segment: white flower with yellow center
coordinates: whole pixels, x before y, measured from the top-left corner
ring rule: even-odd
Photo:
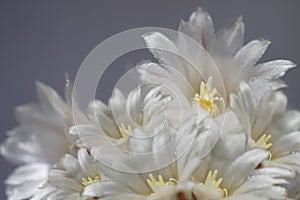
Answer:
[[[152,136],[147,140],[143,142],[141,140],[131,141],[135,138],[129,138],[129,145],[135,144],[131,146],[133,156],[128,159],[128,155],[131,152],[118,151],[113,148],[106,146],[100,150],[93,149],[92,154],[96,160],[100,160],[99,167],[102,173],[113,181],[116,186],[123,189],[124,193],[120,194],[117,193],[111,196],[110,199],[170,199],[180,199],[180,196],[192,199],[192,188],[194,184],[188,179],[191,174],[187,168],[186,170],[183,163],[177,163],[176,160],[178,144],[177,142],[180,141],[181,136],[187,133],[191,135],[196,135],[200,133],[196,125],[195,120],[197,117],[191,119],[184,122],[185,126],[179,130],[178,137],[170,131],[168,126],[164,127],[164,131],[158,135]],[[142,148],[136,143],[140,142],[147,147]],[[146,132],[140,132],[140,136],[147,136]],[[183,175],[183,176],[178,175],[180,170]],[[142,156],[138,158],[137,154]],[[148,169],[152,169],[152,171],[147,171]],[[205,138],[206,134],[202,136]]]
[[[300,171],[300,134],[299,130],[300,126],[300,113],[296,111],[285,111],[287,102],[286,96],[281,92],[275,92],[269,91],[258,100],[254,95],[254,91],[245,83],[241,83],[240,87],[240,91],[237,95],[232,93],[230,100],[231,107],[237,116],[248,137],[248,149],[257,148],[268,150],[270,153],[269,158],[263,162],[263,166],[273,166],[285,168],[295,171]]]
[[[193,188],[194,199],[200,200],[219,199],[283,199],[287,196],[284,188],[276,185],[288,183],[282,178],[282,174],[289,176],[293,176],[290,171],[272,167],[273,168],[265,168],[262,170],[257,170],[257,168],[263,160],[267,158],[269,153],[267,151],[260,149],[253,149],[246,152],[246,138],[244,134],[231,132],[227,132],[226,127],[220,139],[209,154],[203,158],[199,157],[194,158],[190,157],[185,158],[193,165],[188,164],[187,167],[192,166],[194,170],[192,173],[193,181],[197,183]],[[190,155],[199,155],[199,148],[194,148],[203,146],[203,141],[196,138],[191,151]]]
[[[100,199],[105,197],[113,192],[114,187],[111,182],[102,176],[101,172],[97,169],[96,163],[93,159],[89,154],[86,149],[79,149],[77,157],[67,154],[63,158],[61,162],[57,164],[57,166],[50,170],[48,182],[42,187],[41,191],[45,193],[48,189],[52,192],[43,197],[43,199],[76,199],[85,200]]]
[[[213,151],[204,157],[201,157],[206,150],[206,146],[211,135],[211,131],[205,131],[206,127],[197,125],[197,116],[184,122],[184,124],[176,135],[176,142],[173,144],[176,151],[168,149],[159,155],[154,154],[152,158],[148,158],[143,161],[124,160],[125,153],[121,151],[117,152],[112,150],[105,149],[101,152],[92,152],[96,159],[102,159],[99,165],[101,171],[105,176],[110,178],[116,186],[123,189],[123,194],[116,193],[109,197],[114,200],[129,199],[163,200],[174,199],[202,200],[219,199],[261,199],[272,198],[277,195],[276,199],[282,199],[285,195],[285,189],[273,185],[280,184],[286,184],[285,180],[274,178],[276,173],[271,170],[254,173],[257,166],[268,156],[268,152],[264,150],[255,149],[245,153],[245,135],[237,133],[234,137],[230,134],[214,147]],[[144,165],[157,164],[157,167],[164,160],[170,157],[177,157],[173,154],[182,154],[179,159],[162,168],[158,168],[156,171],[139,173],[138,171],[132,172],[131,169],[138,165]],[[162,141],[156,140],[152,140],[151,146],[156,147]],[[227,148],[233,144],[236,144],[234,148]],[[269,191],[260,195],[264,190]],[[151,150],[155,152],[155,148]],[[121,168],[115,168],[121,166]]]
[[[137,69],[140,75],[140,79],[145,82],[149,82],[162,83],[173,89],[177,96],[186,100],[181,99],[181,107],[188,108],[191,100],[196,99],[202,108],[212,115],[217,115],[225,111],[223,106],[227,107],[229,94],[238,91],[240,81],[245,81],[254,89],[256,96],[260,96],[269,88],[276,89],[286,86],[283,82],[278,79],[284,75],[287,70],[295,66],[291,61],[285,60],[276,60],[260,64],[256,64],[266,50],[270,42],[265,40],[254,40],[243,46],[244,30],[244,25],[240,17],[231,21],[221,30],[215,33],[213,23],[210,15],[201,8],[191,14],[188,22],[181,20],[178,30],[178,38],[172,41],[164,35],[158,32],[148,33],[143,36],[148,48],[159,61],[159,64],[148,62],[138,65]],[[216,99],[222,99],[223,105],[214,104]],[[216,95],[215,99],[207,97]],[[210,89],[203,89],[209,85]]]
[[[169,96],[162,93],[161,86],[145,85],[138,88],[138,89],[131,92],[126,99],[118,89],[115,89],[109,101],[109,105],[107,106],[100,101],[95,101],[91,103],[86,113],[89,120],[90,120],[88,124],[77,124],[69,129],[69,133],[72,135],[79,135],[80,140],[78,145],[89,149],[93,147],[97,148],[110,142],[119,146],[126,150],[132,151],[132,146],[137,152],[139,148],[144,149],[148,148],[147,141],[138,138],[140,137],[131,137],[140,134],[145,134],[145,137],[154,135],[164,130],[164,127],[169,124],[165,110],[172,98]]]

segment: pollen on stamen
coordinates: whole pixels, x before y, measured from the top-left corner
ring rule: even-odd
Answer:
[[[212,77],[210,76],[207,81],[207,83],[206,83],[202,81],[200,85],[200,93],[196,93],[195,98],[194,98],[202,108],[209,112],[210,115],[213,116],[220,114],[220,110],[217,104],[217,102],[220,102],[222,106],[224,103],[224,101],[222,97],[218,97],[217,94],[218,93],[216,89],[212,87]]]

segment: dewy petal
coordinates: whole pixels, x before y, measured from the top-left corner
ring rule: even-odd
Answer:
[[[246,152],[240,156],[234,161],[232,162],[227,171],[225,175],[223,180],[223,184],[227,186],[229,188],[235,188],[247,177],[252,173],[255,169],[269,154],[267,151],[260,149],[253,149]]]
[[[236,53],[235,58],[239,62],[239,66],[242,68],[250,67],[255,66],[256,62],[260,59],[265,52],[268,47],[270,43],[269,41],[265,40],[255,40],[250,42],[243,47]]]
[[[41,105],[45,110],[46,111],[52,111],[54,110],[62,116],[63,116],[66,111],[68,110],[66,105],[65,103],[57,93],[56,91],[51,88],[40,82],[37,82],[36,84],[38,97]]]
[[[125,98],[119,89],[115,88],[113,92],[112,96],[109,101],[109,104],[111,108],[114,119],[117,125],[119,126],[122,124],[120,123],[126,124],[130,124],[130,119],[127,112],[126,107],[126,100]]]
[[[233,110],[240,122],[242,127],[243,127],[247,134],[249,135],[251,134],[251,130],[252,126],[250,118],[248,114],[245,109],[244,105],[242,101],[239,97],[239,96],[235,94],[231,94],[230,97],[230,108]]]
[[[120,189],[115,186],[112,182],[108,181],[99,181],[85,187],[82,193],[82,195],[84,195],[92,197],[103,197],[115,194],[119,193],[118,192],[118,188],[120,193]],[[111,198],[113,198],[112,196]]]
[[[224,131],[223,132],[218,142],[210,154],[215,158],[210,161],[210,167],[211,165],[213,169],[218,169],[218,176],[223,177],[224,172],[229,165],[239,156],[243,154],[246,146],[247,139],[246,135],[247,134],[230,132],[228,133]],[[232,145],[235,144],[237,145]]]
[[[128,147],[130,152],[141,153],[146,153],[151,152],[151,146],[150,139],[152,138],[147,137],[147,135],[143,130],[139,128],[135,128],[132,133],[132,136],[129,137],[127,143],[128,143]]]
[[[273,60],[275,61],[271,61],[264,63],[260,64],[256,66],[255,67],[254,76],[255,78],[272,79],[276,79],[282,77],[287,71],[288,70],[296,66],[297,65],[288,60]]]
[[[192,116],[182,123],[175,138],[176,147],[176,151],[177,155],[179,155],[182,157],[177,161],[179,177],[182,177],[182,175],[186,169],[185,168],[187,161],[188,163],[188,158],[189,154],[187,153],[191,150],[191,146],[194,142],[195,138],[197,135],[199,131],[199,129],[196,125],[196,121],[197,117],[196,115],[192,115]]]
[[[240,195],[235,195],[226,199],[227,200],[255,200],[253,199],[258,200],[270,200],[266,197],[264,197],[253,194],[242,194]]]
[[[88,153],[86,149],[80,149],[78,152],[78,161],[82,170],[89,176],[94,177],[98,175],[97,173],[98,173],[96,166],[95,168],[95,163],[92,158]]]
[[[247,113],[249,117],[250,122],[253,122],[255,113],[255,109],[257,105],[257,101],[255,96],[253,92],[249,86],[249,85],[244,82],[241,82],[240,87],[240,92],[239,94],[242,101],[244,105],[245,110]]]
[[[282,135],[297,131],[300,129],[300,114],[299,112],[295,110],[291,110],[284,113],[275,123],[270,129],[270,130],[272,133],[272,138],[276,140],[283,136]]]
[[[81,192],[83,186],[75,180],[71,178],[69,178],[62,176],[56,176],[51,178],[50,177],[49,183],[54,186],[55,186],[61,190],[64,191],[64,190],[68,191],[68,190],[76,192]]]
[[[66,153],[62,159],[62,163],[64,167],[67,172],[68,173],[73,177],[78,177],[80,181],[81,180],[80,177],[84,177],[86,175],[82,173],[81,172],[81,168],[76,158],[71,155],[67,154]]]
[[[89,119],[96,127],[100,126],[102,130],[106,132],[105,133],[114,138],[120,138],[119,128],[115,123],[114,119],[113,118],[112,111],[102,102],[98,100],[96,100],[90,103],[86,112],[87,115]]]
[[[9,175],[7,179],[5,180],[5,184],[14,185],[22,184],[27,182],[34,181],[46,181],[48,176],[49,166],[48,164],[44,163],[32,163],[34,164],[23,165],[15,169],[13,173]]]
[[[177,57],[178,52],[177,48],[173,42],[168,38],[162,34],[158,32],[151,32],[153,33],[148,33],[143,35],[143,39],[145,40],[146,44],[149,49],[158,60],[162,63],[169,66],[177,66],[181,63],[178,56]]]
[[[56,188],[52,187],[53,188],[43,189],[38,189],[38,193],[37,193],[29,200],[45,200],[49,197],[48,196],[55,192]]]
[[[274,155],[284,155],[288,153],[295,152],[300,152],[300,132],[294,132],[286,135],[285,135],[278,140],[274,142],[273,143],[272,148],[270,149]]]
[[[255,170],[255,171],[252,175],[252,176],[261,175],[265,175],[274,178],[281,178],[285,177],[293,178],[295,175],[296,174],[292,171],[287,169],[275,167],[263,167],[265,168],[260,168]]]
[[[90,148],[94,146],[101,145],[109,140],[105,137],[105,135],[101,129],[98,129],[91,125],[74,125],[76,126],[72,126],[69,131],[70,134],[79,136],[80,140],[81,140],[82,144],[85,148]]]
[[[50,194],[47,198],[47,200],[56,200],[60,199],[67,200],[80,200],[80,195],[79,193],[75,193],[75,194],[71,191],[61,190],[57,190],[59,191],[56,191]]]
[[[163,113],[166,109],[167,105],[172,99],[168,91],[164,91],[164,87],[163,89],[160,85],[156,85],[147,84],[143,85],[142,85],[135,90],[129,93],[126,104],[127,109],[129,113],[130,118],[132,119],[134,124],[133,125],[143,126],[143,127],[147,126],[154,114],[155,115],[159,115]]]
[[[267,127],[271,122],[273,118],[273,108],[271,103],[270,102],[271,98],[273,93],[269,92],[262,97],[256,106],[255,111],[255,119],[252,124],[252,135],[253,139],[258,139],[266,129]]]
[[[250,80],[248,83],[254,92],[257,99],[259,99],[269,90],[274,90],[274,91],[287,86],[282,80],[277,79],[273,80],[263,79],[258,79],[254,80]]]
[[[20,200],[27,199],[39,192],[38,187],[44,182],[38,181],[29,181],[23,184],[11,186],[7,186],[6,190],[6,194],[8,198],[8,200]]]
[[[272,97],[270,101],[272,102],[273,108],[273,114],[277,116],[279,116],[283,114],[281,113],[286,113],[285,110],[286,112],[287,104],[287,100],[288,100],[286,95],[281,91],[276,91],[272,96]]]
[[[271,161],[264,161],[266,162],[266,166],[274,166],[288,169],[293,171],[299,173],[300,169],[300,153],[298,152],[293,152],[278,158]],[[265,163],[264,164],[265,166]]]
[[[242,48],[244,39],[244,24],[241,17],[234,19],[227,23],[227,25],[217,33],[216,38],[213,44],[212,49],[213,52],[218,54],[224,56],[224,54],[230,56],[234,56],[238,50]]]
[[[63,134],[59,134],[46,129],[42,126],[28,125],[23,125],[12,130],[8,132],[9,137],[1,145],[1,154],[8,159],[15,163],[19,163],[44,162],[55,163],[65,152],[67,143],[65,138]],[[53,148],[53,146],[57,147],[48,152],[49,149]]]
[[[282,199],[285,197],[286,193],[284,189],[285,188],[278,188],[273,185],[285,184],[288,182],[287,181],[283,179],[277,179],[264,175],[260,175],[262,176],[254,176],[250,178],[241,185],[238,189],[234,191],[233,195],[236,195],[246,193],[261,194],[258,196],[262,196],[273,199],[274,195],[276,198],[274,199]],[[276,191],[276,195],[272,194]],[[277,188],[275,189],[272,190],[272,188]],[[271,189],[272,192],[270,192]]]
[[[106,162],[99,162],[99,168],[102,173],[115,183],[120,186],[122,186],[122,189],[129,190],[133,192],[134,193],[146,194],[150,194],[150,189],[145,180],[140,174],[134,173],[128,173],[125,171],[116,170],[119,169],[120,165],[126,165],[120,161],[117,157],[113,157],[115,158],[109,158],[109,160],[115,159],[114,163],[111,163],[119,166],[115,169],[113,165],[108,166]],[[100,155],[98,151],[95,155],[98,156],[102,156],[100,157],[106,156],[107,158],[107,155]],[[128,167],[129,166],[125,166],[124,168],[126,171],[126,167]]]
[[[173,42],[161,33],[153,32],[155,33],[148,33],[143,36],[146,42],[149,49],[153,54],[160,62],[163,66],[169,67],[169,73],[173,76],[174,73],[175,75],[180,74],[182,77],[182,81],[185,77],[185,81],[190,81],[190,83],[194,83],[195,81],[199,81],[200,77],[201,77],[198,72],[196,68],[196,63],[203,62],[203,59],[198,60],[199,56],[198,53],[203,54],[204,52],[200,45],[194,40],[182,34],[179,34],[179,39],[184,39],[184,44],[175,46]],[[186,46],[190,46],[188,52],[184,51]],[[182,49],[180,51],[177,47]]]
[[[209,45],[215,36],[213,22],[210,16],[203,8],[199,7],[197,10],[190,15],[189,22],[192,26],[194,26],[197,31],[198,29],[199,36],[197,37],[193,37],[196,41],[200,42],[200,43],[205,49]],[[190,36],[193,36],[191,35],[190,35],[185,32],[184,33]]]
[[[150,82],[160,84],[167,88],[173,92],[177,95],[182,96],[183,93],[186,97],[192,97],[194,94],[193,88],[190,85],[189,80],[188,80],[175,70],[168,67],[169,71],[166,70],[162,67],[155,63],[144,63],[142,64],[137,66],[137,69],[139,74],[142,81],[146,82]]]
[[[286,189],[280,186],[274,186],[274,185],[272,186],[259,189],[256,191],[254,193],[259,196],[263,196],[268,198],[269,199],[275,200],[279,200],[286,199],[287,198],[287,194]],[[284,183],[285,186],[288,183]],[[281,181],[284,182],[284,181],[285,180]]]
[[[179,101],[181,105],[181,107],[189,107],[189,99],[185,98],[187,97],[191,97],[195,94],[192,88],[189,84],[187,80],[186,80],[178,74],[177,79],[174,80],[174,77],[167,71],[156,63],[144,63],[142,64],[137,66],[137,69],[141,79],[145,82],[155,83],[160,84],[168,90],[172,92],[176,98],[175,101]]]

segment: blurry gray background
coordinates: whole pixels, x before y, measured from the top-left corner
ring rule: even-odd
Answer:
[[[0,76],[0,141],[4,140],[6,131],[16,126],[14,119],[14,107],[18,105],[36,100],[35,91],[35,81],[39,80],[50,85],[62,93],[63,91],[65,73],[69,73],[73,79],[81,63],[87,54],[99,43],[108,37],[131,28],[150,26],[176,29],[179,21],[182,18],[187,20],[191,12],[195,10],[197,6],[202,6],[211,14],[217,29],[230,18],[242,15],[246,26],[246,40],[263,37],[272,41],[271,46],[261,61],[283,58],[290,59],[300,65],[300,48],[299,43],[300,29],[299,25],[300,15],[299,8],[300,0],[254,0],[250,1],[234,0],[221,1],[213,0],[200,1],[192,0],[177,1],[173,0],[138,0],[80,1],[76,0],[38,1],[26,0],[28,1],[2,0],[0,4],[0,65],[1,69]],[[147,51],[141,51],[121,58],[112,65],[98,87],[101,100],[105,101],[111,93],[112,88],[118,78],[126,69],[142,59],[152,57]],[[290,87],[285,90],[289,98],[289,107],[300,109],[300,100],[299,85],[300,67],[289,72],[284,79]],[[12,166],[7,163],[0,157],[0,199],[5,199],[3,180],[12,170]]]

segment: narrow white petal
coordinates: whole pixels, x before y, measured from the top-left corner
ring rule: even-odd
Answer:
[[[226,26],[217,33],[216,38],[213,45],[213,51],[214,53],[218,53],[220,55],[224,55],[233,56],[238,50],[242,48],[244,39],[244,24],[241,17],[237,18],[232,20],[233,21],[228,22]]]
[[[122,93],[119,89],[115,88],[113,92],[112,96],[109,101],[109,105],[111,108],[114,119],[117,125],[119,126],[123,123],[124,124],[130,124],[130,121],[127,119],[130,119],[126,110],[126,100]]]
[[[57,92],[50,87],[40,82],[37,82],[36,84],[37,92],[41,106],[47,111],[54,111],[60,114],[60,116],[63,116],[64,114],[68,109],[65,103],[57,93]]]
[[[160,62],[169,66],[176,66],[180,63],[181,63],[180,59],[177,55],[178,53],[177,48],[173,42],[168,38],[162,34],[157,32],[151,32],[153,33],[148,33],[143,35],[143,39],[144,39],[149,49],[153,54]]]
[[[272,61],[260,64],[255,67],[255,75],[253,75],[257,78],[270,79],[276,79],[282,77],[287,71],[288,70],[296,66],[294,63],[288,60],[275,60],[273,61]]]
[[[8,198],[8,200],[20,200],[27,199],[38,193],[39,191],[38,187],[42,185],[40,184],[44,183],[40,181],[29,181],[25,183],[19,185],[7,186],[6,190],[6,194]]]
[[[23,165],[15,169],[13,173],[9,175],[7,179],[5,180],[5,184],[15,185],[20,184],[31,181],[46,181],[48,177],[49,165],[50,164],[44,163],[32,163],[34,164]]]
[[[70,128],[69,133],[73,135],[78,135],[81,141],[83,146],[87,148],[90,148],[94,146],[101,145],[106,142],[108,142],[108,139],[100,128],[99,130],[92,125],[77,125]]]
[[[90,177],[99,176],[97,169],[95,166],[95,163],[92,158],[88,153],[86,149],[80,149],[78,152],[78,161],[82,170]]]
[[[256,63],[262,56],[264,54],[270,43],[269,41],[263,40],[255,40],[250,42],[238,51],[235,57],[239,62],[241,68],[250,67],[255,65]]]
[[[235,188],[247,177],[252,173],[259,164],[260,163],[268,156],[268,152],[260,149],[254,149],[246,152],[235,160],[230,166],[226,173],[223,180],[223,184],[225,185],[229,188]]]
[[[270,90],[274,90],[274,91],[287,86],[283,81],[278,79],[276,80],[258,79],[254,80],[251,80],[248,82],[250,86],[253,90],[257,99],[260,99],[266,92]]]
[[[278,141],[273,142],[272,148],[269,150],[271,150],[273,154],[278,156],[280,155],[284,155],[291,152],[300,152],[300,132],[295,132],[285,135],[278,140]]]
[[[85,187],[82,193],[82,195],[84,195],[94,197],[101,197],[110,196],[110,198],[114,198],[113,197],[109,195],[115,195],[121,192],[123,192],[122,190],[111,182],[109,181],[99,181]]]
[[[210,16],[203,8],[199,7],[196,11],[191,14],[189,19],[189,23],[197,29],[197,32],[200,33],[199,36],[194,38],[195,39],[199,42],[201,42],[202,45],[205,49],[210,44],[213,39],[215,35],[214,33],[214,29],[213,22]]]

